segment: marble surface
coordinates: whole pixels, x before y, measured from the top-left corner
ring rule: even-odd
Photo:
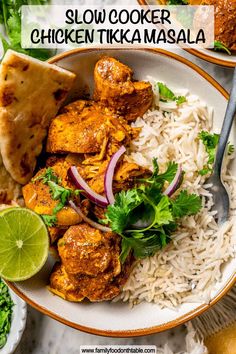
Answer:
[[[99,337],[94,335],[86,334],[68,327],[50,318],[39,313],[35,310],[29,307],[28,308],[28,316],[26,329],[23,336],[20,344],[14,354],[75,354],[79,353],[79,346],[87,344],[147,344],[151,345],[162,346],[168,341],[170,348],[176,352],[185,349],[185,339],[186,331],[184,326],[159,334],[136,338],[122,339]],[[233,69],[228,69],[216,66],[194,57],[183,50],[176,50],[175,52],[185,57],[198,65],[206,71],[218,81],[226,90],[230,90]],[[96,3],[102,2],[110,5],[116,3],[121,5],[123,1],[111,0],[95,0]],[[130,0],[123,2],[125,4],[133,4],[137,2]],[[83,0],[79,3],[87,4],[87,0]],[[71,1],[65,0],[63,1],[67,3],[71,3]]]
[[[159,334],[137,338],[121,339],[100,337],[80,332],[55,321],[52,319],[39,313],[28,306],[28,314],[27,325],[22,340],[15,353],[16,354],[75,354],[79,353],[79,346],[87,344],[145,344],[161,346],[168,342],[170,348],[176,352],[181,350],[185,350],[185,340],[186,330],[184,326]],[[212,76],[224,87],[229,91],[231,86],[231,82],[233,70],[220,67],[205,62],[190,55],[182,50],[176,50],[177,53],[185,57],[198,65],[206,71]]]

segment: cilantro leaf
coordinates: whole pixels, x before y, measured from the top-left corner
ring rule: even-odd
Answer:
[[[132,211],[142,203],[142,199],[140,197],[139,191],[136,189],[130,189],[132,190],[122,191],[116,195],[115,202],[113,205],[109,205],[107,209],[105,223],[110,223],[113,231],[121,234],[129,223],[130,216]]]
[[[138,181],[147,183],[152,184],[154,183],[157,184],[159,183],[163,185],[165,181],[169,182],[170,183],[174,178],[176,174],[178,168],[178,164],[174,162],[169,162],[167,166],[167,168],[165,172],[161,174],[157,174],[159,173],[159,168],[157,160],[157,158],[153,158],[153,162],[152,160],[153,166],[153,173],[151,176],[151,177],[144,179],[138,179]]]
[[[214,50],[217,51],[225,51],[228,55],[232,55],[231,51],[230,51],[228,47],[221,42],[216,40],[215,42],[214,40]]]
[[[198,213],[202,206],[201,203],[201,198],[195,194],[188,194],[186,190],[182,190],[175,200],[171,202],[172,204],[173,217],[176,218],[180,218],[184,216],[190,215],[194,215]]]
[[[11,327],[12,313],[14,304],[9,293],[9,291],[7,287],[4,282],[0,279],[0,349],[2,349],[6,343],[7,339],[7,336],[9,332]]]
[[[205,147],[206,151],[208,155],[208,161],[206,166],[201,170],[199,172],[200,175],[205,175],[211,172],[212,172],[212,166],[214,163],[216,153],[216,149],[219,141],[220,135],[215,133],[212,134],[206,131],[201,131],[199,134],[199,138],[203,143]],[[228,154],[231,155],[234,151],[234,146],[228,143]]]
[[[73,191],[70,189],[65,188],[57,183],[61,183],[61,179],[57,176],[51,167],[50,167],[46,169],[45,173],[31,180],[34,184],[37,181],[42,180],[42,183],[48,185],[50,190],[51,196],[53,200],[59,200],[59,203],[54,207],[53,211],[53,215],[41,215],[42,218],[45,224],[50,227],[54,226],[57,222],[57,219],[56,214],[66,205],[68,201],[71,196],[78,196],[81,190],[77,190]]]
[[[43,184],[47,184],[50,181],[52,181],[56,183],[59,183],[60,180],[51,167],[50,167],[46,169],[45,173],[32,179],[32,181],[33,183],[37,181],[42,180]]]
[[[170,209],[170,206],[171,204],[168,197],[164,195],[163,195],[159,203],[155,207],[155,223],[156,227],[160,227],[158,226],[169,224],[169,222],[173,221],[173,218],[172,213]]]
[[[41,215],[41,217],[43,220],[46,226],[51,227],[52,227],[57,223],[57,219],[56,215]]]
[[[175,200],[163,194],[163,188],[166,181],[170,183],[173,179],[178,168],[177,164],[173,162],[169,163],[165,172],[160,175],[157,159],[153,159],[153,173],[150,178],[139,180],[143,183],[135,188],[115,194],[115,204],[109,205],[105,214],[106,220],[102,219],[102,223],[109,224],[112,230],[117,233],[122,237],[122,250],[120,256],[121,261],[124,262],[131,250],[136,258],[143,258],[151,256],[159,249],[166,246],[170,239],[171,233],[175,231],[178,225],[176,221],[183,216],[196,214],[201,209],[201,198],[194,194],[188,194],[187,191],[181,191]]]
[[[179,105],[187,101],[185,96],[177,96],[164,84],[158,81],[156,85],[158,86],[160,98],[163,101],[176,101],[177,105]]]

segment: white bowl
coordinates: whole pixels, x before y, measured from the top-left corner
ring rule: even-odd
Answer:
[[[222,281],[217,284],[211,295],[212,300],[210,304],[198,303],[184,303],[175,310],[167,309],[160,309],[157,304],[143,303],[131,309],[126,303],[75,303],[67,302],[49,292],[46,287],[52,265],[52,259],[49,259],[43,270],[30,280],[10,285],[15,292],[31,305],[40,311],[66,324],[86,332],[108,336],[126,337],[131,336],[139,336],[157,332],[174,327],[190,319],[206,310],[215,303],[228,291],[235,281],[236,259],[232,259],[224,268]],[[79,49],[56,56],[50,61],[64,68],[71,70],[77,74],[77,79],[70,98],[92,91],[93,87],[93,71],[96,61],[103,55],[109,55],[119,59],[130,66],[134,71],[136,79],[145,79],[147,75],[158,78],[156,80],[166,82],[168,86],[175,88],[186,88],[192,93],[197,95],[215,109],[214,128],[219,131],[226,108],[228,95],[226,91],[213,79],[196,65],[173,53],[157,50],[105,49],[94,49]],[[236,144],[236,130],[234,126],[230,139],[232,143]],[[233,164],[232,169],[236,174],[236,164]]]
[[[20,341],[25,328],[26,321],[27,315],[27,306],[25,302],[19,297],[10,289],[10,293],[12,300],[14,304],[12,317],[12,321],[10,331],[7,340],[6,345],[1,349],[0,350],[0,354],[13,354],[16,349]]]

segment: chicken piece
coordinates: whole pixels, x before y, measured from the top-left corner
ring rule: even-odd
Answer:
[[[62,239],[59,240],[58,245],[58,251],[66,271],[71,274],[84,275],[96,276],[106,270],[116,258],[116,270],[114,267],[113,274],[114,276],[120,273],[119,247],[112,233],[104,233],[84,223],[82,224],[70,227],[64,235]]]
[[[120,241],[116,235],[110,233],[110,251],[112,256],[109,267],[103,272],[101,272],[94,276],[84,274],[82,275],[68,273],[64,264],[56,264],[50,277],[50,283],[49,290],[55,294],[69,301],[79,302],[86,298],[93,302],[104,301],[110,300],[117,296],[120,292],[122,287],[128,279],[131,270],[131,266],[133,261],[132,257],[128,257],[124,265],[120,266],[119,255],[120,249],[119,245]],[[87,264],[89,267],[89,260],[87,260]]]
[[[35,180],[30,182],[22,188],[25,203],[26,207],[34,211],[38,214],[43,215],[53,215],[53,210],[56,206],[58,204],[58,200],[53,200],[51,195],[49,186],[43,183],[42,180],[37,180],[37,177],[39,177],[45,173],[46,169],[44,168],[39,171],[36,175]],[[67,226],[74,225],[78,223],[82,220],[80,216],[69,206],[65,206],[64,208],[60,210],[57,214],[57,225],[62,226]],[[56,173],[58,166],[54,169],[53,169]],[[59,173],[58,176],[62,176]]]
[[[52,273],[50,277],[50,286],[48,287],[50,291],[66,300],[75,302],[79,302],[83,300],[84,298],[83,294],[82,294],[78,285],[78,282],[75,277],[69,277],[67,273],[66,272],[64,267],[58,263],[56,263],[53,269]]]
[[[127,144],[132,138],[131,133],[136,129],[129,127],[123,118],[118,118],[106,108],[102,107],[97,103],[92,101],[77,101],[64,108],[63,113],[53,119],[49,129],[47,144],[47,152],[54,153],[77,153],[82,154],[101,153],[100,160],[102,159],[106,151],[107,144],[110,137],[120,144],[123,143]]]
[[[133,187],[134,183],[134,180],[138,177],[144,177],[150,175],[150,171],[144,168],[143,168],[135,163],[124,161],[123,161],[118,164],[114,177],[114,178],[113,186],[114,192],[118,192],[122,190],[126,190]],[[95,191],[100,194],[104,194],[104,178],[106,170],[106,169],[98,173],[95,177],[88,181],[89,186]]]
[[[151,107],[153,99],[153,93],[151,85],[149,82],[137,81],[132,81],[132,70],[127,66],[115,59],[108,57],[104,57],[97,62],[95,67],[94,74],[95,89],[94,94],[94,99],[101,102],[105,107],[109,107],[113,111],[131,121],[142,115]]]
[[[236,0],[203,0],[201,5],[215,5],[215,39],[221,42],[227,47],[232,50],[236,50]]]
[[[49,237],[50,235],[50,240],[51,246],[53,243],[54,245],[56,241],[63,236],[65,232],[68,228],[66,227],[56,227],[52,226],[54,227],[48,227]]]
[[[78,110],[74,111],[70,108],[69,111],[58,116],[51,123],[49,130],[47,144],[47,152],[54,153],[65,153],[69,152],[76,153],[95,153],[99,151],[101,145],[107,134],[104,116],[101,111],[96,108],[98,107],[91,102],[82,101],[82,104],[77,106]]]
[[[76,302],[80,302],[87,297],[91,302],[106,301],[110,300],[117,296],[120,292],[120,288],[119,284],[113,283],[112,280],[113,278],[112,273],[102,273],[95,277],[84,276],[80,277],[73,275],[68,274],[65,269],[63,265],[56,264],[51,275],[50,280],[50,284],[49,289],[50,291],[66,300]]]

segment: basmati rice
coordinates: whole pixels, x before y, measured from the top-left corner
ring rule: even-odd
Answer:
[[[209,108],[195,96],[187,95],[187,102],[166,112],[156,106],[142,117],[137,119],[133,126],[141,128],[140,136],[132,143],[128,159],[150,169],[152,168],[152,159],[157,156],[160,170],[164,170],[168,161],[175,161],[181,165],[185,173],[182,187],[190,192],[202,196],[202,209],[197,215],[183,218],[180,227],[172,237],[173,241],[165,248],[157,252],[154,256],[137,262],[119,298],[134,304],[144,301],[157,303],[162,307],[175,307],[184,302],[204,301],[209,303],[211,290],[215,283],[221,280],[222,272],[222,265],[234,256],[234,250],[232,236],[232,218],[219,229],[214,219],[216,212],[211,210],[213,203],[212,198],[205,184],[206,177],[199,175],[199,170],[203,169],[209,159],[204,146],[198,135],[203,130],[212,131],[213,110]],[[231,176],[226,167],[233,156],[227,156],[223,176],[231,196],[231,214],[233,215],[236,204],[236,178]],[[154,103],[158,104],[158,94]]]

